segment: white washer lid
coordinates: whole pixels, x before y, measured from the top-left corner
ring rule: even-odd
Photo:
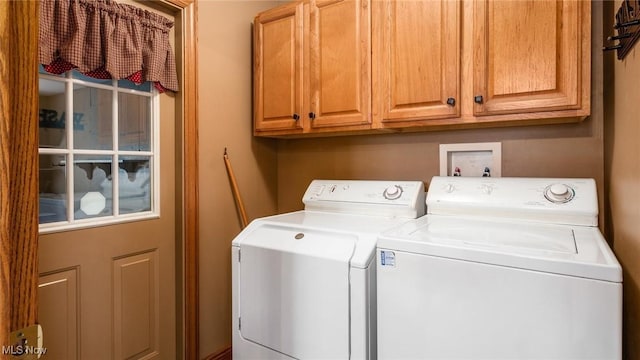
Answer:
[[[377,247],[381,249],[395,250],[484,263],[615,282],[622,282],[621,267],[597,228],[586,226],[569,226],[510,221],[481,220],[471,217],[461,217],[428,215],[384,232],[379,237]]]
[[[462,221],[457,217],[443,217],[437,218],[433,217],[426,227],[412,235],[419,238],[428,238],[428,241],[444,245],[451,244],[504,251],[534,251],[555,252],[569,254],[577,254],[573,229],[567,227],[536,225],[524,227],[520,224],[507,222],[492,222],[489,227],[486,221],[479,221],[475,218]]]

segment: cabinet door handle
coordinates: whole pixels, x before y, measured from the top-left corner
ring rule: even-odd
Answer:
[[[293,119],[297,121],[297,119],[298,121],[300,117],[299,116],[297,113],[294,113],[292,116]]]
[[[311,119],[315,119],[316,116],[314,112],[310,112],[309,114],[309,118]]]
[[[455,106],[456,101],[455,98],[451,97],[449,97],[446,102],[447,104],[451,106]]]
[[[474,102],[478,104],[482,104],[483,102],[483,96],[481,95],[476,95],[474,98]]]

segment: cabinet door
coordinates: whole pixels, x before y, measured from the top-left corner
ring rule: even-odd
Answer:
[[[391,123],[404,120],[456,117],[460,115],[459,93],[460,59],[460,1],[403,1],[387,0],[374,4],[374,66],[378,84],[374,91],[374,108],[379,112],[383,123]]]
[[[309,115],[312,128],[370,124],[371,97],[370,86],[371,51],[370,30],[370,9],[368,0],[310,0],[309,43]]]
[[[579,109],[583,104],[583,86],[589,87],[589,75],[582,70],[590,68],[590,25],[590,1],[561,0],[511,0],[489,1],[477,0],[474,4],[474,116],[484,115]]]
[[[299,2],[279,7],[261,14],[255,19],[254,26],[254,118],[255,132],[288,129],[302,129],[303,65],[302,50],[303,4]]]

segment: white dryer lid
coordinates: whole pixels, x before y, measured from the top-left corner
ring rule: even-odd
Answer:
[[[597,228],[586,226],[570,226],[511,221],[482,220],[472,217],[428,215],[384,232],[379,236],[377,247],[381,249],[404,251],[421,254],[511,267],[616,282],[622,281],[621,267]]]
[[[241,246],[250,245],[306,255],[325,257],[334,257],[347,261],[351,267],[366,268],[373,261],[377,237],[380,232],[409,220],[402,218],[319,212],[302,210],[295,212],[256,219],[233,240],[233,246]],[[294,236],[301,233],[308,240],[307,234],[318,234],[322,235],[313,243],[295,241]],[[344,249],[348,249],[349,257],[344,258]],[[342,239],[349,239],[345,243]]]

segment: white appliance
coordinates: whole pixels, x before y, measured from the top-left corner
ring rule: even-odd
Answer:
[[[382,230],[424,215],[425,201],[424,183],[417,181],[350,181],[314,180],[303,195],[305,210],[255,220],[236,237],[232,244],[232,288],[233,356],[234,360],[253,359],[375,359],[375,245],[377,237]]]
[[[383,232],[377,243],[378,359],[621,359],[622,279],[621,267],[597,227],[598,208],[595,182],[589,179],[480,178],[435,177],[430,184],[427,196],[427,215]]]

